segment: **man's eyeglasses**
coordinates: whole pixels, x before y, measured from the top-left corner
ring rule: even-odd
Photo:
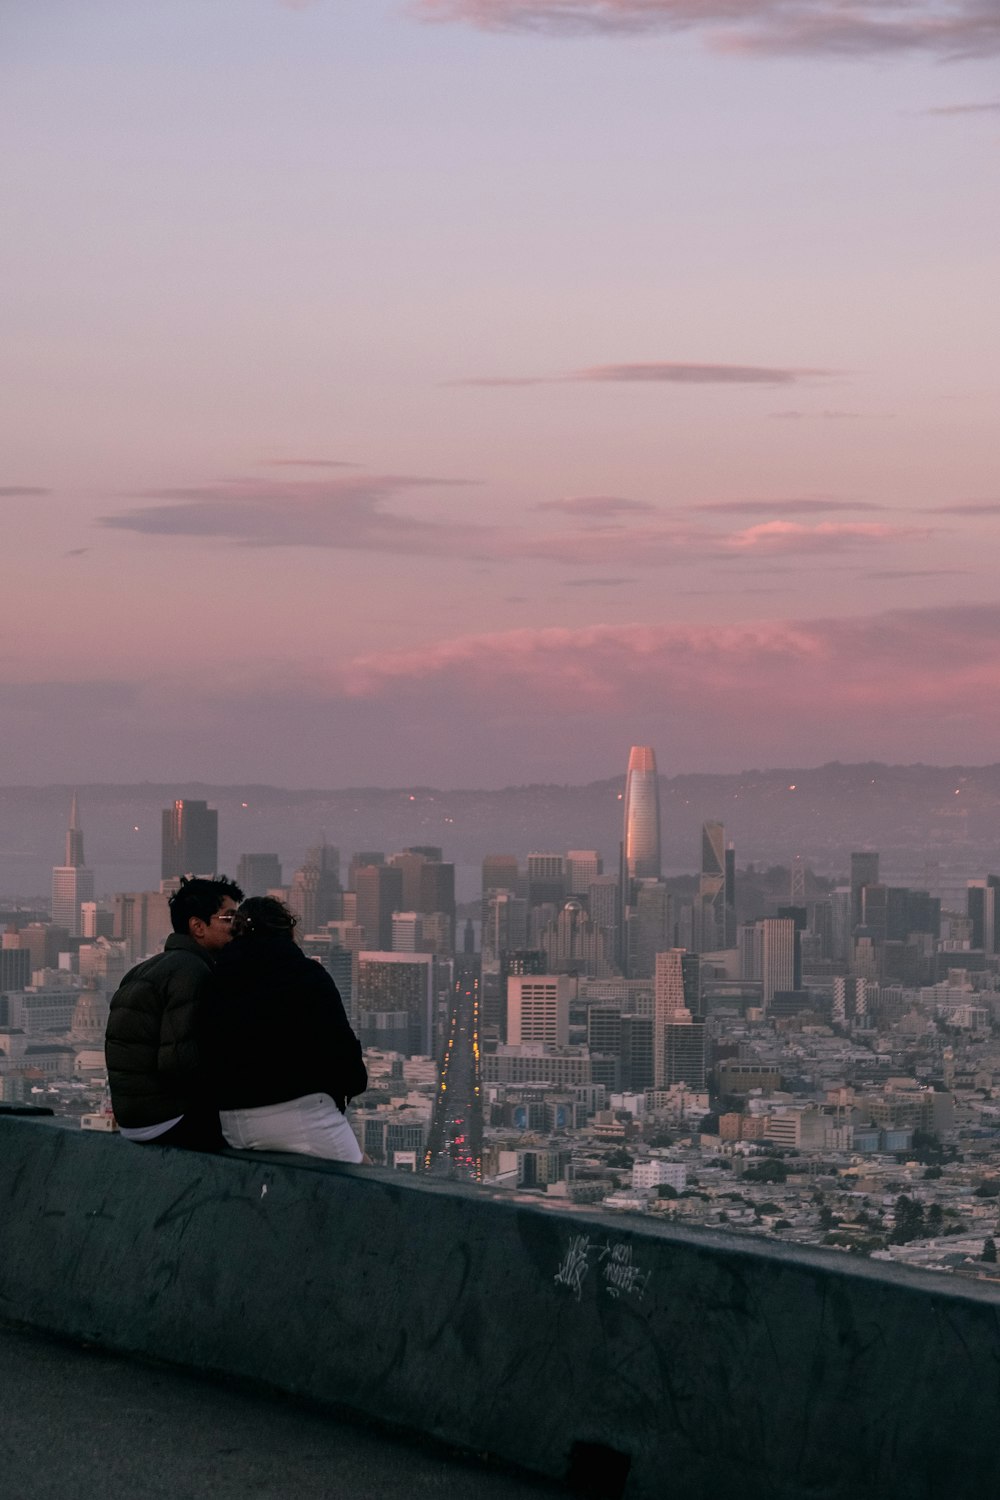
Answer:
[[[231,925],[235,919],[236,913],[232,911],[226,912],[218,912],[214,914],[219,921],[228,925]]]

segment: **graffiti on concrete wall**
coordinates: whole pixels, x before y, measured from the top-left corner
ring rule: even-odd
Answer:
[[[626,1296],[642,1301],[652,1276],[651,1271],[645,1271],[634,1261],[632,1243],[628,1241],[615,1241],[593,1242],[589,1235],[570,1236],[564,1255],[554,1276],[554,1285],[567,1288],[579,1303],[582,1297],[584,1284],[592,1268],[597,1268],[600,1285],[614,1301]]]

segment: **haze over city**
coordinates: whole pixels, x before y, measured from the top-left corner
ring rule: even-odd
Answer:
[[[977,0],[843,7],[828,3],[685,4],[682,0],[230,0],[46,5],[8,0],[0,17],[6,182],[16,227],[4,242],[2,454],[4,781],[18,783],[200,779],[231,784],[488,786],[615,776],[628,742],[657,743],[663,773],[874,759],[967,764],[996,758],[1000,656],[994,559],[1000,503],[996,466],[997,198],[982,191],[998,144],[997,13]]]

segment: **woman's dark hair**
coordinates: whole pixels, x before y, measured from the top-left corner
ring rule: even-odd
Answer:
[[[196,917],[208,924],[227,898],[237,902],[243,900],[243,891],[236,883],[222,875],[215,878],[190,878],[182,876],[178,890],[168,898],[168,902],[173,930],[177,933],[188,934],[190,919]]]
[[[242,902],[235,916],[232,926],[233,937],[255,939],[265,937],[286,937],[291,938],[298,920],[286,904],[273,897],[251,897]]]

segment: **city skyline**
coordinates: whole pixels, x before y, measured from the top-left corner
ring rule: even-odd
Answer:
[[[368,1058],[367,1087],[353,1102],[353,1128],[372,1164],[583,1207],[773,1238],[995,1282],[1000,1000],[995,844],[975,860],[966,840],[961,883],[945,886],[937,860],[905,875],[868,839],[832,879],[799,855],[783,864],[738,863],[728,827],[715,819],[700,823],[700,870],[657,879],[656,778],[653,746],[632,746],[622,789],[607,798],[623,838],[619,876],[604,873],[601,851],[574,834],[569,847],[534,839],[534,852],[483,854],[480,899],[456,927],[456,866],[426,825],[419,842],[341,851],[320,832],[286,886],[277,852],[244,855],[239,868],[289,904],[305,957],[326,968]],[[94,873],[83,862],[93,794],[73,792],[50,904],[5,909],[0,970],[0,1104],[20,1109],[41,1097],[66,1122],[107,1133],[128,1126],[108,1109],[103,1031],[129,969],[172,941],[167,879],[157,888],[94,896]],[[261,834],[263,826],[249,800],[230,800],[222,813],[199,798],[164,799],[154,786],[165,868],[211,869],[224,822]],[[874,810],[877,777],[858,780],[858,768],[828,767],[839,776],[834,816],[845,796]],[[986,781],[962,777],[949,796],[986,792]],[[769,781],[767,802],[800,792]],[[891,787],[886,802],[906,821]],[[542,831],[537,797],[531,833]],[[396,812],[416,799],[396,795]]]
[[[996,197],[982,188],[997,155],[999,24],[974,0],[844,9],[828,0],[695,6],[674,0],[198,0],[50,8],[9,0],[0,19],[9,192],[16,228],[1,252],[5,287],[0,514],[12,567],[1,610],[7,780],[24,783],[194,780],[312,786],[580,782],[613,773],[626,743],[657,744],[662,773],[841,761],[991,762],[1000,736],[1000,608],[991,560],[1000,541],[995,425],[999,331],[990,247],[1000,235]]]
[[[511,786],[501,791],[361,788],[299,792],[274,787],[178,784],[81,785],[82,815],[87,826],[88,858],[102,892],[156,884],[160,870],[162,810],[177,797],[207,799],[219,812],[218,866],[232,874],[243,854],[270,850],[288,881],[333,833],[346,857],[354,851],[441,848],[455,865],[460,897],[467,900],[481,859],[491,851],[506,851],[498,864],[539,851],[566,849],[573,857],[603,858],[605,875],[617,881],[626,798],[620,763],[618,775],[592,784]],[[1000,767],[891,766],[868,764],[716,776],[660,776],[664,874],[694,874],[703,863],[705,826],[724,814],[726,886],[736,844],[742,861],[791,865],[793,885],[810,865],[817,873],[847,876],[854,851],[879,848],[892,879],[950,887],[956,874],[987,867],[1000,843]],[[31,900],[49,887],[52,868],[66,841],[66,813],[75,788],[59,785],[45,788],[0,788],[0,894]],[[496,884],[509,887],[511,877],[498,868]]]

